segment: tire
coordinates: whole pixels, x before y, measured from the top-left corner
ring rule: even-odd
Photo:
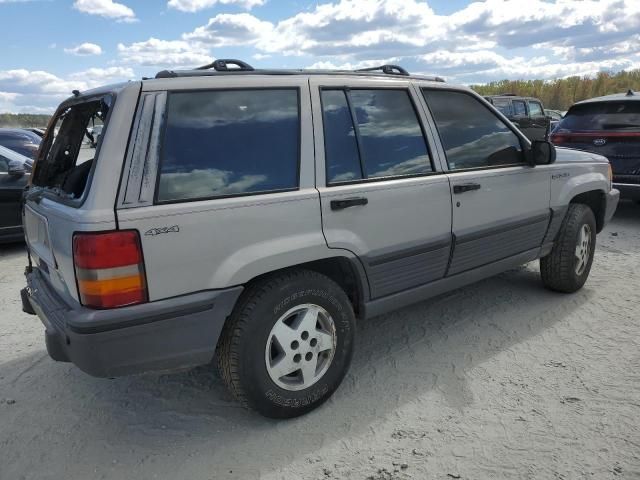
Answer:
[[[254,409],[264,416],[274,418],[292,418],[306,413],[316,408],[328,399],[338,387],[347,372],[352,358],[355,329],[355,318],[352,306],[346,294],[334,281],[319,273],[305,270],[292,270],[265,278],[247,287],[223,329],[216,353],[221,375],[234,397],[245,407]],[[302,369],[283,376],[278,375],[299,365]],[[321,350],[331,344],[331,350]]]
[[[596,242],[596,221],[592,210],[585,204],[570,204],[557,236],[553,248],[548,255],[540,259],[540,268],[543,284],[548,288],[555,291],[566,293],[572,293],[580,289],[587,280],[592,265]],[[583,245],[588,242],[586,253],[583,248],[578,249],[579,245]]]

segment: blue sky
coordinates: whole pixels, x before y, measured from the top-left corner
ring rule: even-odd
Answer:
[[[640,67],[640,0],[489,0],[475,3],[459,0],[197,0],[0,0],[0,112],[50,112],[73,88],[84,89],[107,83],[149,76],[164,68],[187,68],[210,62],[213,58],[240,58],[258,67],[354,68],[384,63],[398,63],[413,72],[442,75],[451,82],[478,83],[507,78],[553,78]]]

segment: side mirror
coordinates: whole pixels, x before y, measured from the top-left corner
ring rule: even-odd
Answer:
[[[554,145],[550,142],[546,140],[533,140],[529,154],[529,163],[531,166],[540,165],[546,165],[554,163],[556,159],[556,150]]]
[[[13,160],[15,161],[10,161],[8,165],[8,174],[15,177],[21,177],[27,173],[27,171],[23,163]]]

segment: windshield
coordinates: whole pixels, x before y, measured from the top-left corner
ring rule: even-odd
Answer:
[[[561,122],[559,128],[573,131],[580,130],[631,130],[640,131],[640,101],[614,101],[612,102],[605,102],[591,103],[573,106]]]
[[[112,97],[108,95],[99,99],[77,104],[60,111],[55,120],[49,128],[37,165],[32,183],[36,186],[46,187],[54,190],[58,193],[73,199],[81,197],[85,189],[97,147],[105,127],[104,125],[111,105]]]

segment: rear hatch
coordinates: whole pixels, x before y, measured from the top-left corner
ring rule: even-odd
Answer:
[[[613,101],[586,103],[574,105],[567,113],[550,138],[553,143],[559,146],[578,149],[599,154],[608,158],[611,164],[614,175],[614,181],[621,183],[640,183],[640,101],[634,100],[617,100]]]
[[[35,267],[39,269],[44,278],[67,302],[78,299],[72,252],[73,234],[79,232],[90,232],[117,229],[114,207],[127,141],[141,83],[131,83],[98,89],[71,98],[62,103],[49,124],[34,166],[30,187],[25,196],[23,219],[26,241]],[[98,140],[90,134],[99,126],[102,130]]]

